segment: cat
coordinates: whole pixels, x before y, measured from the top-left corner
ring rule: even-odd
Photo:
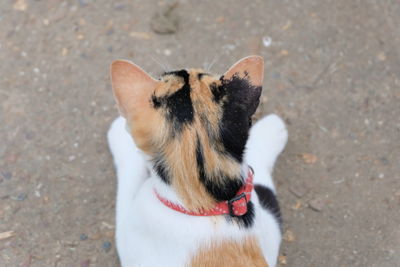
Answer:
[[[125,267],[143,266],[147,267],[192,266],[276,266],[281,239],[281,218],[271,174],[276,159],[283,149],[287,140],[287,132],[283,121],[276,115],[272,114],[261,119],[252,126],[252,117],[258,106],[262,87],[264,68],[263,58],[256,56],[250,56],[238,61],[223,76],[215,76],[198,69],[179,70],[165,73],[157,81],[136,65],[127,61],[117,60],[111,64],[111,75],[113,91],[121,117],[116,118],[108,132],[109,146],[114,159],[118,180],[116,211],[116,243],[121,265]]]

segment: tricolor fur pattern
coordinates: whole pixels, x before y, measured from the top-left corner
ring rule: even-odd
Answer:
[[[113,90],[122,117],[117,118],[113,123],[108,134],[109,145],[114,158],[118,179],[116,230],[117,247],[122,267],[144,266],[148,267],[193,266],[275,266],[281,240],[280,215],[271,174],[275,160],[286,144],[287,134],[284,124],[278,116],[270,115],[260,120],[252,127],[251,117],[258,106],[263,77],[263,61],[261,57],[251,56],[241,60],[221,76],[215,76],[198,69],[182,70],[165,73],[159,80],[155,80],[137,66],[127,61],[117,61],[112,64],[111,71]],[[254,187],[247,214],[238,217],[227,215],[202,217],[186,215],[168,208],[158,200],[154,193],[154,188],[164,197],[193,211],[210,209],[218,202],[231,199],[242,186],[248,172],[248,164],[254,168]]]

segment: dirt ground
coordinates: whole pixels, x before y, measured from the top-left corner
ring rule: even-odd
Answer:
[[[400,29],[400,1],[332,0],[196,1],[182,0],[168,13],[164,12],[172,2],[163,1],[101,0],[6,0],[0,3],[0,267],[59,266],[118,266],[114,240],[115,178],[111,157],[106,144],[106,130],[117,113],[111,93],[108,69],[112,59],[129,58],[157,77],[165,68],[210,67],[212,72],[222,73],[239,58],[251,54],[261,54],[265,59],[264,97],[257,116],[275,112],[286,120],[290,136],[288,144],[275,169],[275,178],[283,211],[285,239],[281,248],[280,266],[400,266]]]

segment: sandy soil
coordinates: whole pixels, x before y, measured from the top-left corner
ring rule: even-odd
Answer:
[[[156,76],[165,68],[210,67],[212,72],[221,73],[239,58],[251,54],[261,54],[266,61],[263,101],[257,116],[277,112],[287,123],[290,136],[287,148],[278,162],[275,174],[280,201],[283,209],[285,238],[281,252],[281,266],[368,266],[391,267],[400,265],[400,103],[400,2],[395,0],[379,1],[344,0],[226,1],[181,1],[163,23],[154,17],[172,2],[161,1],[51,0],[7,0],[0,3],[0,266],[82,266],[118,266],[114,237],[115,176],[105,137],[110,122],[117,114],[110,88],[108,69],[111,60],[119,58],[131,59]]]

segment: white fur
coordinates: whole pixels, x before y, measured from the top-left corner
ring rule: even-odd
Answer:
[[[252,191],[252,198],[255,208],[255,218],[254,225],[248,229],[239,228],[222,218],[189,216],[172,210],[163,205],[155,196],[153,192],[154,187],[162,196],[179,203],[179,199],[173,190],[162,182],[155,172],[148,168],[148,164],[142,152],[137,148],[132,139],[125,129],[125,119],[119,117],[112,124],[108,134],[109,144],[117,170],[118,182],[116,221],[116,240],[118,253],[122,267],[170,267],[185,266],[198,247],[205,244],[211,240],[240,240],[249,235],[257,236],[263,253],[270,267],[276,266],[281,238],[279,226],[273,215],[260,206],[256,193]],[[287,139],[287,134],[285,126],[281,119],[275,115],[270,115],[258,121],[251,129],[245,159],[255,170],[255,183],[262,184],[275,191],[271,175],[272,169],[276,159],[285,146]],[[244,172],[247,167],[243,165]]]

